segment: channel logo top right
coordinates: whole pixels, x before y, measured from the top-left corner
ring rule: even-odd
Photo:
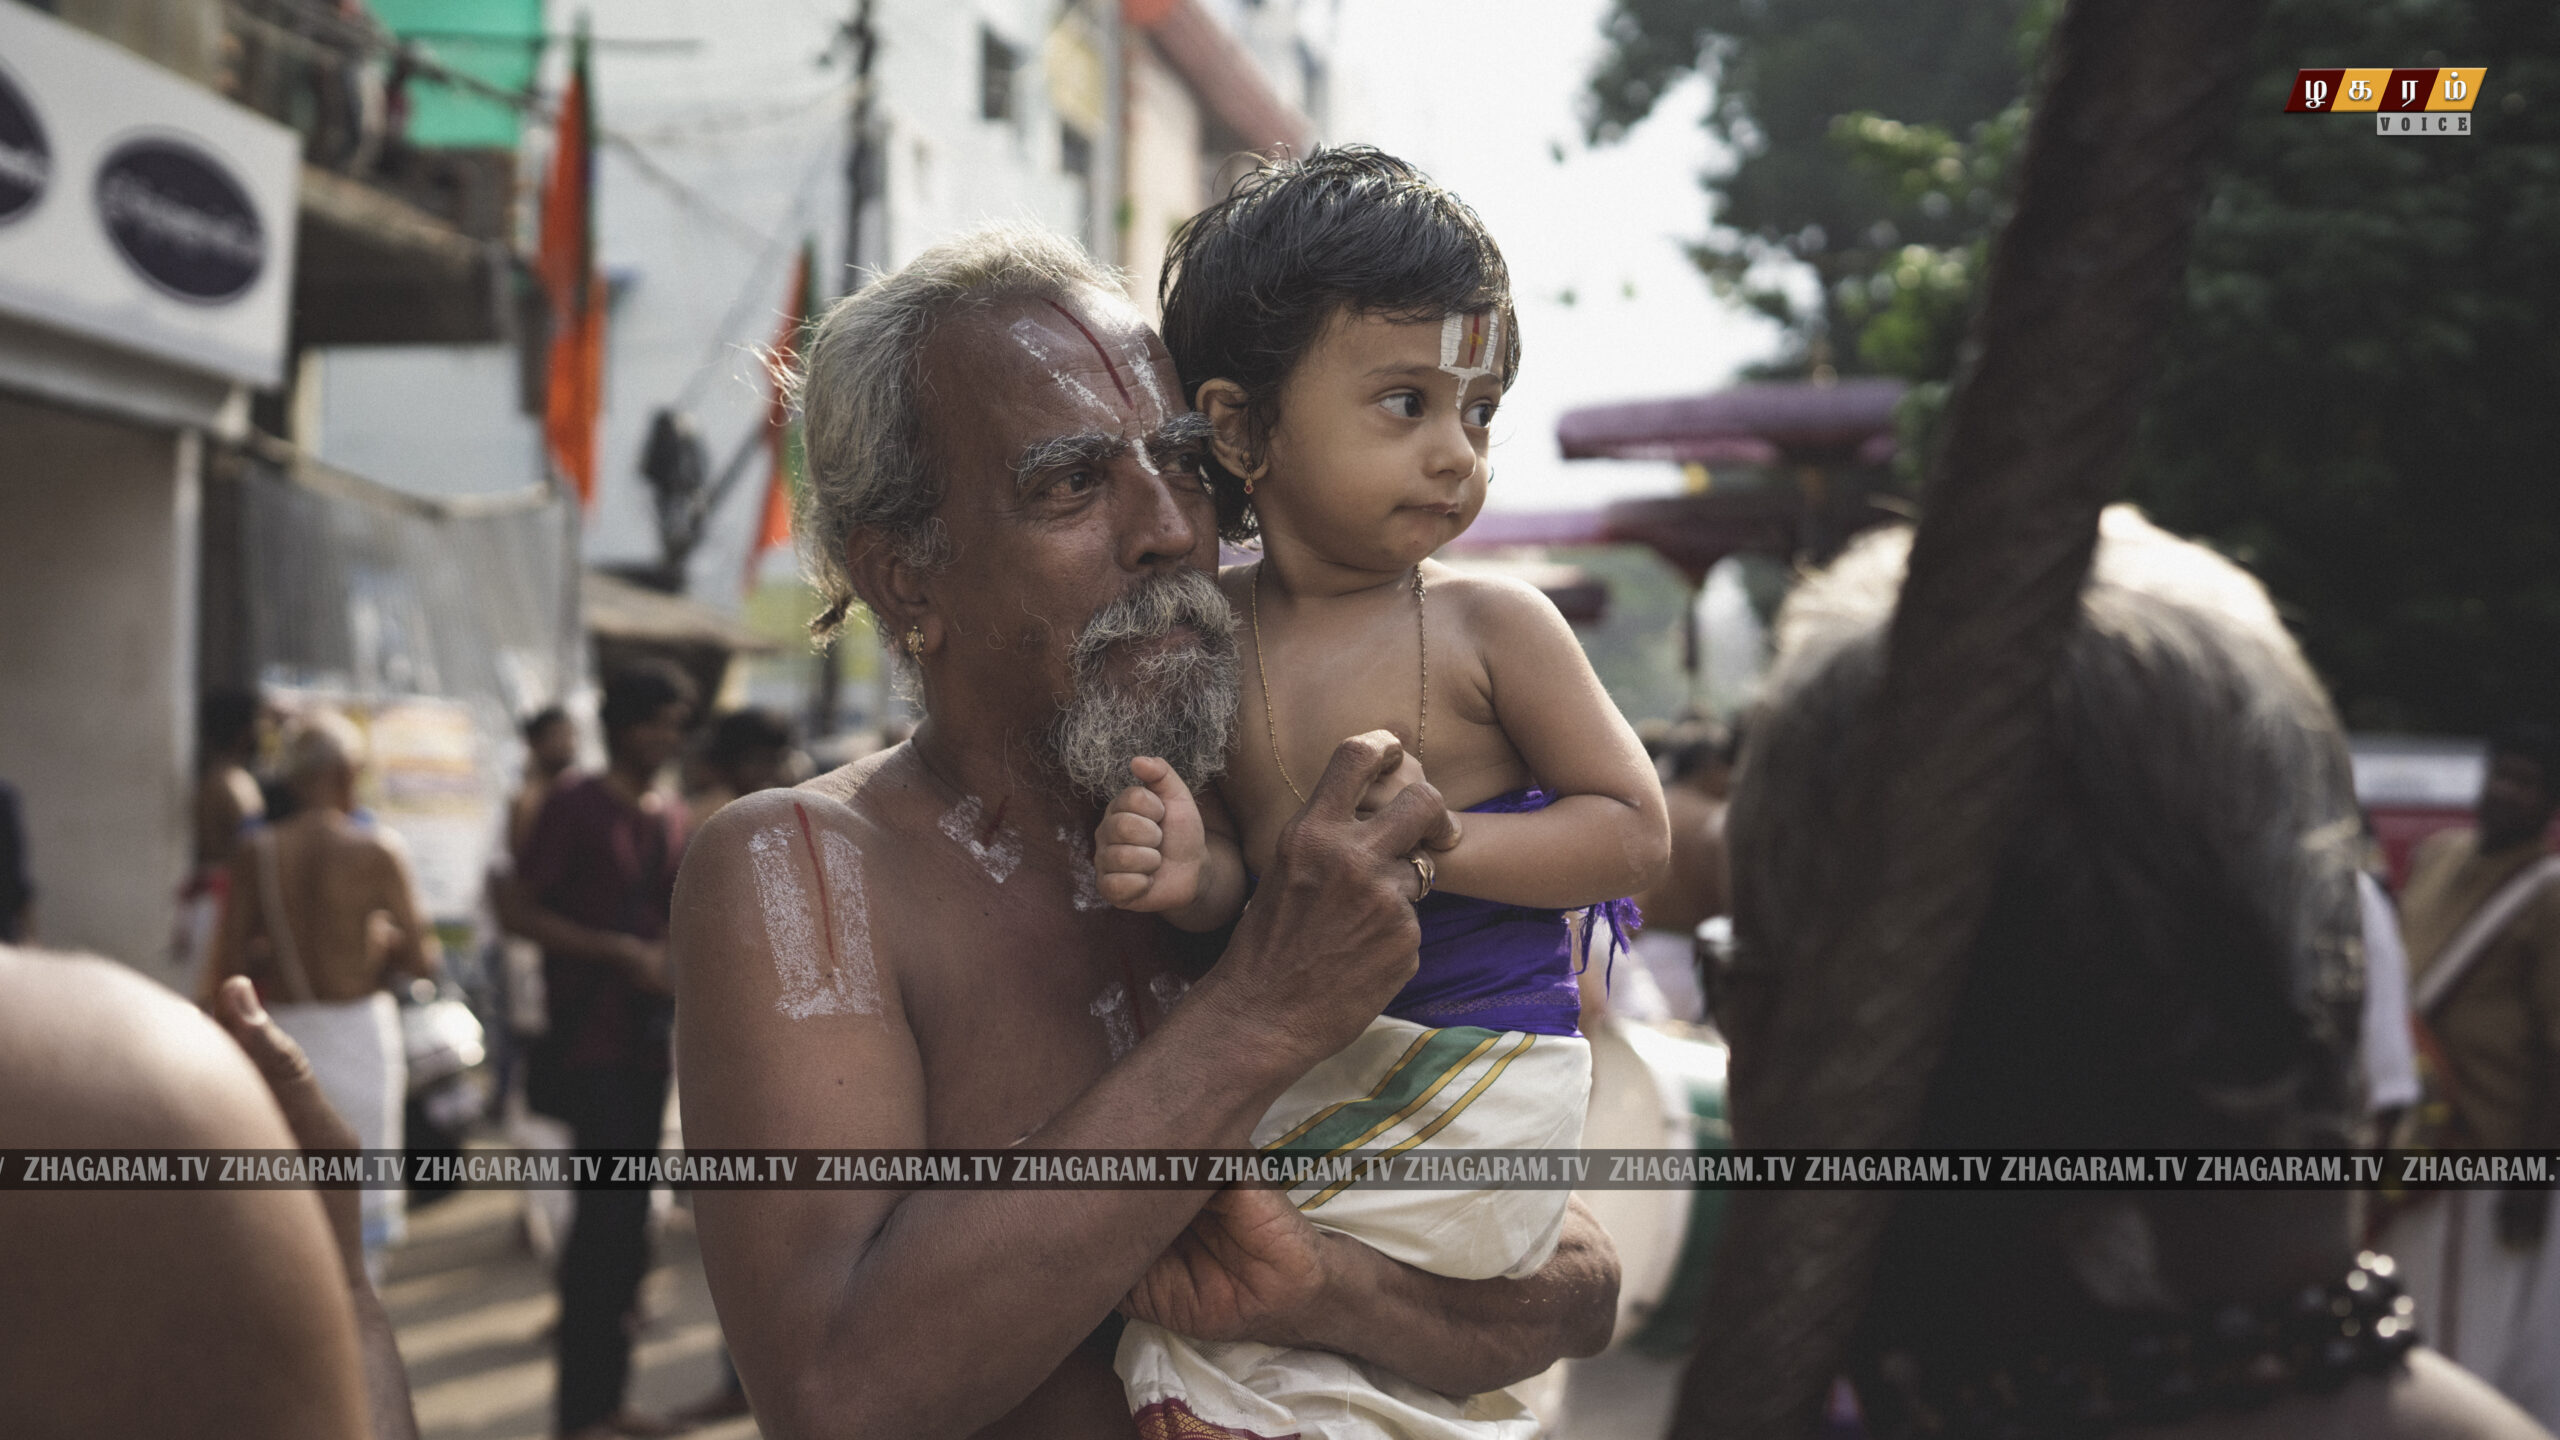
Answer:
[[[2378,135],[2470,135],[2471,114],[2487,72],[2484,67],[2439,67],[2431,68],[2299,69],[2286,106],[2287,113],[2375,113]]]

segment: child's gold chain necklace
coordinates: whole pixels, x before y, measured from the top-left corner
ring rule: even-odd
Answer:
[[[1303,805],[1307,799],[1288,772],[1278,743],[1258,616],[1260,565],[1258,561],[1249,590],[1249,611],[1268,739],[1276,767],[1294,797]],[[1420,708],[1412,755],[1420,763],[1427,734],[1428,712],[1428,652],[1426,591],[1418,563],[1412,573],[1412,591],[1416,601],[1418,633],[1420,640]]]

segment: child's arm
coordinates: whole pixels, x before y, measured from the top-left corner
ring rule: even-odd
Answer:
[[[1170,923],[1195,933],[1216,930],[1235,919],[1245,900],[1245,871],[1232,820],[1213,789],[1195,797],[1171,766],[1157,757],[1138,757],[1130,768],[1141,784],[1124,789],[1112,802],[1097,830],[1095,859],[1099,890],[1104,899],[1121,909],[1162,914]]]
[[[1562,616],[1544,596],[1522,583],[1471,578],[1448,586],[1466,589],[1461,621],[1486,668],[1496,720],[1540,787],[1557,797],[1547,809],[1522,815],[1467,813],[1460,843],[1437,857],[1437,887],[1487,900],[1543,908],[1571,908],[1630,896],[1659,882],[1669,866],[1669,822],[1659,780],[1641,743],[1602,687]]]

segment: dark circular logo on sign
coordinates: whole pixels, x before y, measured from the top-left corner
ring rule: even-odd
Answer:
[[[0,226],[16,220],[35,207],[48,187],[52,169],[51,155],[44,131],[30,103],[5,70],[0,70]]]
[[[178,299],[207,304],[229,301],[248,289],[263,270],[268,245],[249,195],[217,157],[176,139],[156,137],[131,141],[115,149],[98,169],[94,200],[103,227],[124,259],[151,284]]]

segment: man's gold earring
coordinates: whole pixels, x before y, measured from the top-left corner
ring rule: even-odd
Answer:
[[[903,646],[910,659],[920,661],[925,643],[920,627],[910,626],[903,639]]]

